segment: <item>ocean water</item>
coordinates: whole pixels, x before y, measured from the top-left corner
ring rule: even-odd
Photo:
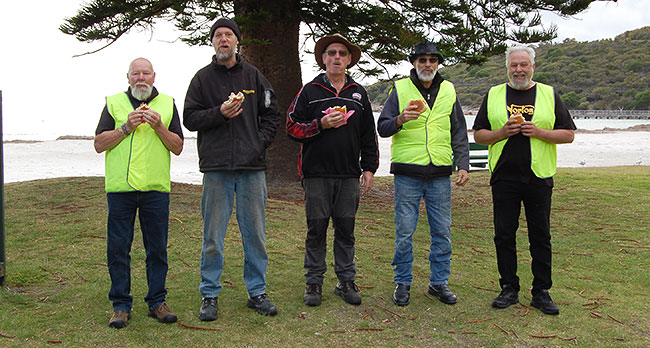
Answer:
[[[55,140],[62,136],[84,136],[93,137],[96,124],[90,127],[87,123],[63,122],[45,122],[39,125],[37,121],[36,124],[32,123],[27,126],[18,126],[12,123],[10,127],[4,127],[2,136],[4,141],[21,140],[34,140],[38,141]],[[625,129],[637,125],[650,124],[650,120],[608,119],[573,119],[578,129],[589,130],[599,130],[606,128]],[[471,115],[466,115],[466,121],[468,129],[472,128],[474,122],[475,116]],[[185,137],[195,137],[196,133],[184,129],[184,133]],[[379,113],[375,113],[375,119],[379,117]]]

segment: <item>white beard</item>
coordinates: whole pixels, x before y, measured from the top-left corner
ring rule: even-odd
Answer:
[[[140,101],[144,101],[148,99],[151,95],[152,93],[153,87],[154,86],[143,83],[139,83],[141,84],[136,84],[136,86],[131,88],[131,93],[133,97]],[[142,88],[143,84],[147,88]]]
[[[521,83],[515,82],[514,77],[513,75],[509,75],[509,81],[511,85],[511,87],[517,90],[525,90],[530,84],[532,79],[532,75],[530,77],[526,75],[526,79],[522,82]]]
[[[424,73],[424,68],[420,70],[417,70],[417,75],[420,81],[427,82],[429,82],[433,80],[436,74],[438,69],[436,68],[430,75]]]

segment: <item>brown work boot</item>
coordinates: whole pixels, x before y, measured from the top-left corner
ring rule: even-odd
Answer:
[[[123,310],[115,310],[112,316],[109,321],[109,326],[118,329],[123,328],[127,326],[127,323],[130,318],[130,313]]]
[[[150,310],[148,315],[155,318],[162,323],[173,323],[177,321],[177,316],[171,312],[166,303],[167,302],[163,302],[153,310]]]

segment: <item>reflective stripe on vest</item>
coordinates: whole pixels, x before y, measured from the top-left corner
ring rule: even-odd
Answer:
[[[401,130],[392,136],[391,155],[391,162],[422,165],[434,164],[440,166],[452,164],[451,132],[451,123],[450,118],[456,98],[456,93],[452,83],[445,80],[441,84],[432,109],[430,109],[425,101],[426,109],[421,114],[418,119],[407,122],[403,125]],[[395,86],[398,97],[400,113],[406,108],[410,100],[417,99],[425,100],[418,89],[408,77],[395,82]]]
[[[540,178],[548,178],[556,174],[557,158],[557,148],[556,144],[546,142],[537,138],[530,138],[531,160],[531,168],[535,175]],[[537,82],[536,85],[537,89],[536,93],[535,106],[532,121],[537,127],[545,129],[553,129],[555,124],[555,104],[553,87]],[[491,88],[488,94],[487,108],[488,112],[488,119],[491,125],[491,130],[496,130],[502,127],[508,121],[508,115],[506,107],[506,84],[502,84]],[[490,171],[493,171],[501,155],[506,143],[509,138],[506,138],[489,146],[489,153],[488,157]]]
[[[170,153],[158,136],[148,123],[144,123],[139,126],[116,146],[106,152],[105,161],[105,192],[146,191],[156,190],[154,191],[170,192]],[[126,122],[128,116],[134,109],[126,93],[120,93],[106,98],[107,107],[110,114],[114,119],[116,129]],[[168,128],[173,116],[173,98],[159,93],[148,106],[160,114],[162,123]]]

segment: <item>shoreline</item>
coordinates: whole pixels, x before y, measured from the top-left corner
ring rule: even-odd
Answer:
[[[632,126],[625,128],[617,128],[605,127],[601,129],[594,130],[582,129],[577,129],[575,134],[605,134],[619,132],[650,132],[650,123],[648,124],[644,124]],[[3,144],[25,144],[67,140],[94,140],[94,136],[68,135],[62,135],[53,140],[35,140],[25,139],[3,140]],[[185,137],[184,140],[196,140],[195,135],[190,137]],[[473,133],[473,129],[468,129],[469,134]]]

